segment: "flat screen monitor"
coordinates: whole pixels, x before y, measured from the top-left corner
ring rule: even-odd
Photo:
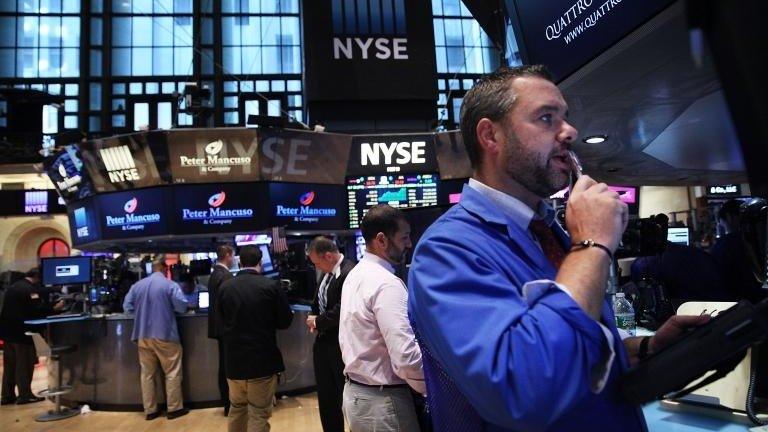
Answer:
[[[144,268],[147,275],[149,275],[153,273],[152,267],[152,263],[150,262],[148,262],[144,264]]]
[[[177,234],[218,234],[230,232],[253,232],[265,227],[260,225],[260,211],[259,188],[257,184],[219,183],[220,184],[174,186],[174,226]]]
[[[362,259],[365,253],[366,247],[365,239],[364,238],[361,233],[357,232],[355,237],[356,251],[356,257],[358,262]]]
[[[269,273],[274,271],[274,267],[268,245],[264,244],[259,244],[258,246],[262,253],[262,259],[261,261],[263,273]]]
[[[91,257],[85,256],[78,256],[74,257],[64,257],[44,258],[41,260],[42,276],[42,283],[45,285],[63,285],[86,284],[90,283],[92,279],[92,264]]]
[[[438,193],[439,177],[435,174],[407,174],[400,175],[362,176],[348,178],[346,183],[347,187],[349,228],[358,228],[367,210],[378,204],[388,204],[393,207],[402,209],[407,208],[438,206]]]
[[[344,229],[346,225],[346,217],[345,212],[346,206],[344,188],[339,185],[330,185],[287,183],[270,183],[269,188],[269,203],[268,210],[270,226],[283,226],[290,230],[335,230]]]
[[[240,234],[236,235],[234,239],[236,246],[257,245],[262,244],[270,244],[272,240],[270,235],[266,234]]]
[[[196,294],[198,294],[197,309],[203,310],[207,310],[210,306],[210,302],[209,293],[208,291],[200,291]]]
[[[100,226],[101,234],[104,239],[117,239],[143,237],[169,234],[165,206],[168,199],[164,188],[155,188],[151,189],[136,190],[98,195],[95,198],[100,214]]]
[[[689,245],[689,231],[687,227],[681,228],[668,228],[668,232],[667,239],[670,242],[683,245]]]

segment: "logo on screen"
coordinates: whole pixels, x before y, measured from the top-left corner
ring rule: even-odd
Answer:
[[[311,191],[301,195],[299,199],[300,204],[306,206],[310,205],[314,200],[315,198],[315,191]]]
[[[135,197],[125,203],[124,208],[125,212],[130,214],[134,212],[136,210],[138,203],[138,201],[136,197]]]
[[[79,275],[79,265],[63,265],[61,266],[55,266],[55,273],[56,277],[71,277]]]
[[[222,205],[224,202],[226,198],[226,192],[222,191],[218,193],[213,195],[208,199],[208,203],[211,207],[216,208]]]
[[[58,171],[59,175],[63,178],[65,178],[67,177],[67,173],[66,168],[62,162],[58,167]]]
[[[60,162],[57,169],[59,176],[60,174],[61,180],[55,182],[60,191],[74,192],[77,191],[79,185],[82,179],[80,175],[76,174],[69,178],[64,162]]]
[[[101,156],[108,173],[110,182],[115,183],[120,183],[130,181],[138,181],[140,178],[136,165],[130,150],[127,146],[123,146],[104,148],[99,150]]]
[[[24,209],[25,213],[47,213],[48,195],[47,191],[26,191],[25,194],[25,204]]]
[[[75,222],[76,234],[78,238],[89,237],[89,231],[87,221],[87,216],[86,209],[83,207],[74,210],[74,216]]]
[[[342,1],[332,1],[332,11],[333,31],[334,35],[340,35],[333,37],[333,59],[356,59],[366,60],[373,57],[383,60],[391,59],[398,60],[408,60],[407,50],[405,2],[386,2],[385,7],[381,10],[379,0],[362,0],[357,3],[357,13],[354,7],[342,7]],[[367,36],[367,37],[349,37],[350,35]],[[369,37],[373,34],[378,37]]]
[[[229,147],[225,147],[225,142],[220,139],[211,142],[202,147],[202,143],[198,144],[197,151],[197,155],[179,155],[179,165],[184,168],[197,168],[201,174],[214,173],[225,175],[230,173],[233,167],[242,167],[243,174],[249,174],[251,167],[252,157],[256,150],[258,145],[252,143],[249,148],[245,148],[243,144],[236,140],[231,141]],[[230,157],[227,153],[233,153],[237,156]]]
[[[363,167],[369,165],[374,166],[387,165],[387,172],[396,172],[400,171],[399,165],[411,164],[426,164],[426,141],[415,141],[411,142],[403,141],[387,143],[388,142],[361,143],[360,150],[361,159],[360,162]],[[390,165],[397,165],[399,166],[388,166]]]
[[[205,152],[210,155],[215,155],[219,153],[222,149],[224,144],[222,140],[218,140],[210,143],[205,146]]]

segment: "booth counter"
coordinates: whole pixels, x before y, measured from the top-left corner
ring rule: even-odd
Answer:
[[[28,324],[45,325],[48,343],[52,345],[77,345],[77,351],[62,355],[63,375],[64,383],[75,387],[72,392],[62,396],[62,402],[69,405],[88,404],[92,409],[120,411],[141,410],[142,405],[137,345],[131,341],[133,319],[132,315],[117,314],[98,318],[89,316],[28,321]],[[183,351],[183,382],[182,387],[185,405],[189,408],[201,408],[220,405],[217,380],[218,362],[218,349],[216,340],[207,338],[208,314],[180,314],[177,320]],[[291,328],[277,332],[278,345],[282,353],[286,369],[280,378],[277,393],[291,393],[311,390],[316,385],[312,361],[312,346],[315,335],[308,332],[305,323],[309,307],[294,304],[294,317]],[[161,379],[158,388],[158,400],[162,403],[165,398]]]

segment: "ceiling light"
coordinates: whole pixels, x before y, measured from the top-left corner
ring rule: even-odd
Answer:
[[[583,139],[584,142],[590,144],[599,144],[604,142],[608,138],[607,135],[592,135],[594,136],[589,136]]]

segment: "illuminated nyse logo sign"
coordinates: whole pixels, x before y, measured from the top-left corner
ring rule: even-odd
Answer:
[[[79,265],[62,265],[55,267],[55,277],[73,277],[79,275]]]
[[[107,227],[119,227],[124,231],[144,231],[146,224],[157,223],[161,222],[161,217],[159,213],[139,214],[135,213],[139,204],[138,199],[135,197],[126,202],[123,207],[125,214],[124,216],[111,216],[107,215],[105,219]]]
[[[25,200],[24,213],[48,213],[48,191],[26,191],[25,194]]]
[[[368,143],[361,143],[361,158],[360,162],[362,166],[372,165],[371,166],[387,165],[388,172],[396,172],[400,170],[399,166],[390,167],[389,165],[422,164],[426,163],[426,141],[415,141],[411,142],[403,141],[401,142],[393,142],[389,144],[384,142]]]
[[[222,207],[226,199],[226,193],[223,191],[209,197],[208,201],[209,209],[192,209],[182,208],[182,217],[184,221],[201,221],[205,225],[229,225],[233,223],[234,219],[243,218],[252,218],[254,213],[252,208],[227,209]]]
[[[350,60],[358,58],[365,60],[369,58],[403,60],[408,60],[406,30],[405,2],[401,0],[359,0],[355,3],[351,2],[332,1],[333,39],[333,59],[345,59]]]
[[[249,174],[252,157],[256,150],[255,145],[247,151],[241,146],[238,148],[239,143],[233,143],[234,150],[241,155],[237,157],[227,157],[221,154],[225,143],[221,140],[217,140],[207,144],[203,149],[205,154],[196,157],[192,157],[181,155],[179,159],[181,167],[198,167],[201,173],[214,172],[221,174],[227,174],[231,171],[232,167],[241,166],[245,167],[244,172]]]
[[[60,176],[62,180],[55,181],[60,191],[64,191],[73,192],[77,191],[78,187],[82,180],[81,176],[78,173],[70,177],[67,172],[66,168],[63,162],[60,162],[57,169]]]
[[[74,214],[76,233],[76,237],[82,238],[90,236],[87,219],[87,212],[85,207],[81,207],[74,210]]]
[[[314,191],[310,191],[301,195],[298,200],[300,206],[296,207],[289,207],[281,205],[276,205],[275,210],[275,215],[279,217],[292,217],[295,222],[302,222],[315,223],[319,221],[321,217],[334,217],[337,213],[337,209],[333,208],[316,208],[311,206],[317,195]]]
[[[100,149],[99,151],[107,170],[110,182],[115,183],[120,183],[128,181],[136,181],[140,180],[139,174],[130,150],[128,146],[122,146]]]

